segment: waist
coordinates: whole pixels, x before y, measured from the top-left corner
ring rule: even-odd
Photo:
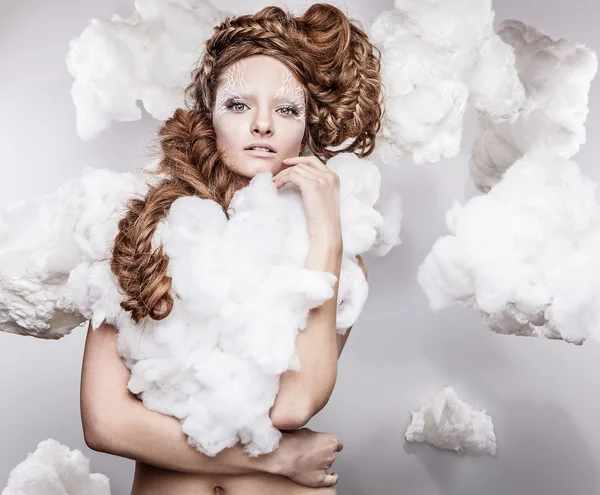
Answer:
[[[160,468],[136,461],[135,473],[131,495],[163,495],[167,493],[175,493],[179,495],[327,495],[337,495],[336,487],[322,488],[313,488],[300,485],[286,477],[263,473],[240,475],[199,474],[185,473]]]

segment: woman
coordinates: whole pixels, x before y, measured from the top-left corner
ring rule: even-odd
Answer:
[[[144,200],[131,200],[115,241],[111,266],[126,297],[121,306],[137,324],[148,318],[163,319],[172,311],[171,280],[167,275],[168,259],[160,250],[153,253],[150,244],[157,225],[175,199],[189,194],[218,201],[225,213],[235,191],[246,185],[259,172],[271,172],[278,188],[291,183],[301,190],[310,242],[306,268],[331,272],[339,278],[342,252],[338,177],[322,162],[337,153],[328,149],[356,137],[342,152],[355,151],[362,157],[371,154],[381,118],[379,60],[365,33],[335,7],[316,3],[298,18],[270,6],[257,13],[226,20],[206,43],[205,54],[186,91],[187,109],[177,109],[160,130],[162,156],[157,172],[169,178],[149,190]],[[297,336],[296,346],[302,369],[281,374],[279,391],[269,415],[275,427],[285,432],[277,450],[270,454],[250,459],[238,445],[212,457],[204,456],[189,446],[178,419],[148,410],[127,388],[129,373],[116,350],[116,328],[105,324],[88,331],[82,370],[81,409],[86,442],[93,449],[137,460],[132,494],[275,494],[336,493],[337,474],[327,474],[342,446],[334,436],[302,428],[329,400],[337,375],[337,360],[348,336],[336,334],[337,282],[332,298],[310,312],[306,329]]]

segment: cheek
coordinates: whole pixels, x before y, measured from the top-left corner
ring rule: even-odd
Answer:
[[[226,148],[233,145],[235,142],[236,136],[240,136],[237,128],[236,130],[234,123],[228,122],[224,119],[220,119],[214,123],[213,121],[217,143],[220,148]]]
[[[305,126],[300,124],[299,122],[289,122],[278,131],[285,135],[285,139],[278,141],[282,143],[284,149],[281,151],[285,151],[288,156],[290,152],[297,151],[301,146],[304,135],[305,130]]]

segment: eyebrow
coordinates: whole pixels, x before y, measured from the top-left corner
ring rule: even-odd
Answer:
[[[277,102],[282,102],[291,100],[297,97],[298,96],[284,96],[282,97],[278,97],[273,100]],[[235,93],[240,97],[246,99],[254,99],[254,97],[252,94],[240,93]],[[301,96],[304,97],[304,96],[305,95]]]

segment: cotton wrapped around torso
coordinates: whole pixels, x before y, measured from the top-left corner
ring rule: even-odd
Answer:
[[[247,187],[236,192],[226,216],[218,203],[194,196],[178,198],[157,228],[152,247],[162,245],[169,258],[168,274],[172,279],[173,310],[167,318],[137,325],[119,305],[123,298],[108,262],[127,194],[144,194],[148,179],[140,175],[86,169],[81,180],[58,192],[62,203],[71,201],[71,209],[63,211],[68,234],[78,233],[68,243],[72,258],[65,257],[53,297],[44,302],[47,311],[38,311],[39,301],[28,303],[29,312],[18,319],[7,309],[0,310],[4,330],[18,327],[20,333],[59,335],[68,325],[56,328],[52,311],[71,315],[75,323],[90,319],[95,328],[105,321],[118,329],[118,350],[132,374],[128,386],[149,408],[179,418],[192,446],[210,456],[241,441],[251,456],[268,453],[276,449],[281,433],[272,425],[268,414],[277,394],[280,373],[302,367],[294,350],[297,333],[305,328],[309,311],[332,297],[336,278],[332,273],[304,269],[310,244],[300,191],[294,187],[275,188],[270,173],[258,174]],[[338,295],[337,330],[342,334],[355,322],[365,302],[369,288],[355,256],[375,247],[384,218],[374,207],[379,197],[380,176],[376,165],[345,152],[329,160],[327,165],[340,176],[340,205],[344,248]],[[45,284],[56,275],[56,264],[38,267],[37,279]],[[95,199],[75,202],[85,190]],[[25,302],[34,293],[22,294]]]

